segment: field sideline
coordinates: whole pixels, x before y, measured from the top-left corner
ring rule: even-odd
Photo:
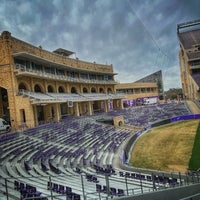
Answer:
[[[188,169],[189,161],[191,156],[195,137],[200,120],[189,120],[187,121],[183,121],[169,124],[152,129],[145,133],[138,139],[134,145],[133,151],[132,151],[130,160],[130,164],[134,166],[134,167],[150,169],[165,171],[174,172],[180,172],[185,173]]]

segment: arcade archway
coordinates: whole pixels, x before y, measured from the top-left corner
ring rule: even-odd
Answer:
[[[8,93],[6,89],[2,87],[0,87],[0,118],[2,118],[9,122],[10,124],[10,115],[9,108],[8,97]]]

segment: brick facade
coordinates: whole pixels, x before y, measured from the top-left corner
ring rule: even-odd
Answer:
[[[93,92],[98,93],[106,93],[110,92],[115,93],[115,87],[114,74],[112,65],[104,65],[82,61],[78,59],[74,59],[51,52],[45,50],[39,47],[34,46],[11,36],[11,32],[3,31],[0,37],[0,91],[6,91],[6,99],[2,100],[3,92],[0,92],[0,101],[1,105],[0,112],[0,116],[10,121],[13,129],[18,129],[24,124],[29,127],[33,127],[39,124],[39,120],[43,120],[47,122],[52,120],[57,121],[61,118],[61,110],[68,115],[76,115],[93,114],[93,104],[100,108],[101,104],[104,103],[104,110],[108,111],[108,100],[96,101],[86,99],[86,102],[74,102],[73,107],[68,107],[67,103],[47,102],[42,104],[39,100],[35,99],[39,103],[33,103],[31,97],[19,94],[19,89],[24,89],[28,91],[34,92],[36,87],[40,88],[42,93],[46,94],[50,87],[54,93],[59,93],[59,89],[66,93],[70,93],[74,90],[78,93],[82,93],[86,91],[89,93]],[[22,68],[18,69],[15,59],[20,59],[25,61],[23,62],[33,62],[41,65],[41,70],[40,72],[24,70]],[[80,79],[81,73],[88,74],[97,78],[100,74],[102,77],[109,76],[112,82],[106,81],[93,81],[92,79],[86,80]],[[51,66],[54,65],[56,70],[62,69],[64,77],[48,74],[44,74],[47,66]],[[71,78],[67,76],[68,71],[77,73],[78,79]]]

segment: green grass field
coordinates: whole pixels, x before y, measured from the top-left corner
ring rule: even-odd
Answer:
[[[195,163],[190,161],[194,155],[198,154],[200,158],[200,150],[193,150],[194,141],[196,141],[195,137],[197,132],[197,129],[199,124],[199,120],[189,120],[187,121],[183,121],[175,123],[169,124],[155,128],[143,134],[137,141],[134,146],[132,153],[131,152],[130,164],[136,167],[141,168],[153,169],[157,170],[175,172],[186,172],[190,168],[189,163]],[[196,146],[200,146],[200,137],[199,135],[198,145]],[[193,160],[197,160],[196,156]],[[191,153],[194,151],[195,154]]]
[[[194,143],[192,151],[192,153],[189,164],[189,170],[195,171],[200,169],[200,122],[197,129],[197,134],[196,134]]]

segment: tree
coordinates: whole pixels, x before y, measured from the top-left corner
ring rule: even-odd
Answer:
[[[172,88],[167,91],[165,91],[165,97],[166,101],[167,99],[174,100],[176,99],[177,100],[183,99],[183,95],[182,90],[181,88]]]

